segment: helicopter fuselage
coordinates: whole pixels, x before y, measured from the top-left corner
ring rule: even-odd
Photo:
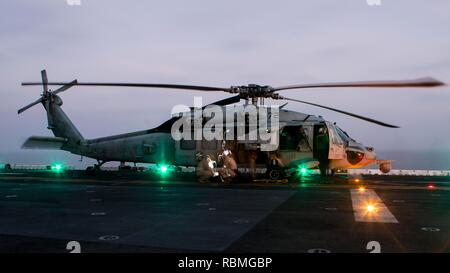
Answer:
[[[315,141],[320,128],[327,128],[329,143],[328,147],[329,170],[341,170],[364,167],[373,164],[382,163],[386,170],[388,162],[377,160],[374,150],[354,140],[335,124],[329,122],[320,117],[288,110],[280,109],[279,113],[278,146],[274,151],[261,151],[259,140],[225,140],[221,139],[211,140],[174,140],[171,134],[172,125],[180,118],[173,117],[156,128],[124,134],[94,139],[84,140],[77,145],[64,144],[61,149],[84,156],[93,158],[103,162],[112,161],[143,163],[166,164],[181,166],[197,166],[195,154],[199,152],[209,155],[216,159],[225,147],[232,151],[239,167],[246,169],[249,165],[249,153],[257,155],[256,164],[261,167],[266,167],[270,153],[276,152],[285,167],[292,167],[297,162],[317,162],[318,152],[315,145]],[[312,167],[317,167],[313,163]]]

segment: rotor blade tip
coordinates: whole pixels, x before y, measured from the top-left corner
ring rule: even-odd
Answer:
[[[422,81],[429,86],[433,86],[431,87],[438,86],[443,86],[447,85],[443,82],[432,77],[427,77],[419,79],[419,81]]]
[[[446,86],[447,84],[441,81],[437,80],[435,80],[436,84],[436,86]]]

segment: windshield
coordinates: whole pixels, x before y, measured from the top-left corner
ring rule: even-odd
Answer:
[[[336,129],[339,135],[344,141],[348,143],[349,141],[353,141],[356,142],[355,140],[350,137],[347,133],[337,126],[335,126]]]

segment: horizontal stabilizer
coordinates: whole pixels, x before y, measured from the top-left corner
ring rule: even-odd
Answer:
[[[25,142],[22,146],[22,149],[38,149],[51,150],[60,149],[66,142],[67,144],[67,138],[57,137],[35,136],[30,136]]]

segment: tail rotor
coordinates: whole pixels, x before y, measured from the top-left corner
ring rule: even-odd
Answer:
[[[54,95],[65,91],[71,87],[77,84],[77,80],[68,83],[53,91],[49,90],[48,87],[48,80],[46,70],[42,70],[41,72],[43,91],[40,98],[24,107],[23,107],[18,110],[18,114],[20,114],[25,111],[37,104],[42,103],[46,106],[46,110],[48,107],[53,101]]]

